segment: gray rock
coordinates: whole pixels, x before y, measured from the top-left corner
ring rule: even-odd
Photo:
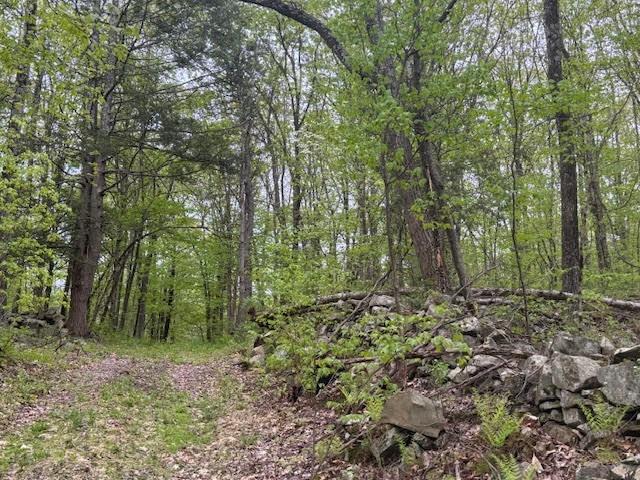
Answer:
[[[389,398],[386,402],[381,417],[381,423],[391,424],[405,429],[414,432],[420,433],[428,437],[437,438],[440,433],[445,426],[446,422],[444,416],[443,409],[440,403],[432,400],[414,391],[407,390],[398,393]]]
[[[637,470],[637,467],[630,465],[620,464],[615,466],[610,469],[610,478],[614,480],[634,480],[639,477],[634,476]]]
[[[481,321],[476,317],[472,316],[465,318],[459,322],[458,322],[453,325],[457,326],[462,333],[475,336],[478,336],[481,330]]]
[[[548,414],[547,421],[552,421],[558,423],[562,423],[563,421],[563,415],[561,410],[555,409],[551,410]]]
[[[575,431],[568,427],[552,421],[549,421],[543,425],[543,431],[549,435],[554,440],[559,443],[570,445],[575,445],[579,440],[579,435]]]
[[[535,354],[527,358],[522,365],[522,369],[524,373],[528,383],[533,384],[537,383],[542,373],[544,365],[549,361],[547,356]]]
[[[447,376],[448,379],[456,383],[460,383],[461,382],[465,380],[461,378],[462,377],[458,378],[461,374],[463,370],[462,368],[458,367],[455,368],[451,370],[450,370]]]
[[[640,466],[640,454],[636,454],[638,455],[632,455],[622,460],[622,463],[625,464]]]
[[[575,428],[579,426],[585,422],[585,418],[581,410],[577,408],[570,408],[566,409],[562,409],[563,423],[570,427]]]
[[[387,426],[376,436],[371,440],[370,447],[371,452],[378,462],[382,463],[382,460],[395,457],[400,454],[399,444],[405,440],[406,434],[396,427],[391,426]]]
[[[252,352],[252,355],[248,362],[248,366],[251,368],[257,368],[261,367],[265,365],[266,357],[265,346],[261,345],[254,348]]]
[[[501,329],[497,329],[490,333],[487,337],[487,341],[495,343],[497,345],[502,345],[511,343],[511,339],[505,331]]]
[[[386,295],[372,295],[369,301],[369,307],[393,307],[395,304],[395,300],[393,297]]]
[[[616,348],[612,341],[607,337],[603,336],[600,341],[600,346],[601,354],[605,356],[610,357],[615,353]]]
[[[565,390],[558,390],[558,397],[560,398],[561,408],[566,409],[576,407],[580,405],[581,403],[585,403],[585,399],[579,394],[575,393]]]
[[[551,367],[552,381],[555,386],[561,389],[576,392],[586,388],[594,388],[600,386],[598,378],[598,373],[601,367],[598,363],[589,358],[581,356],[572,356],[557,352],[553,354],[551,361]]]
[[[390,311],[388,307],[378,306],[373,306],[371,309],[371,313],[375,315],[383,315],[389,312]]]
[[[593,461],[589,461],[579,467],[576,473],[576,480],[606,480],[610,479],[610,468],[598,462]]]
[[[412,437],[412,441],[414,442],[424,450],[432,450],[436,448],[436,444],[434,439],[428,437],[420,433],[414,433]]]
[[[484,369],[496,366],[503,363],[499,358],[489,355],[479,354],[473,357],[469,363],[471,367],[472,366],[476,367],[480,369]]]
[[[556,399],[555,387],[552,378],[552,371],[550,363],[544,364],[538,380],[538,384],[535,390],[534,400],[537,405],[547,400]]]
[[[640,345],[636,345],[628,348],[620,348],[616,350],[613,354],[613,363],[619,363],[625,360],[635,361],[640,359]]]
[[[542,411],[547,411],[561,408],[561,403],[558,401],[552,400],[547,401],[543,402],[539,405],[539,409]]]
[[[577,356],[594,357],[599,358],[601,354],[600,345],[596,342],[585,337],[573,335],[562,331],[561,333],[557,334],[551,345],[551,351],[562,353],[568,355]]]
[[[622,363],[603,367],[599,370],[598,379],[603,385],[602,391],[608,401],[615,404],[636,407],[640,407],[640,365],[627,361]]]

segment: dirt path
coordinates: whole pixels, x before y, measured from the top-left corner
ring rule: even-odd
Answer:
[[[314,453],[314,444],[325,435],[335,416],[307,399],[293,404],[285,401],[277,386],[268,383],[262,375],[242,370],[236,356],[212,358],[203,363],[175,363],[165,359],[138,359],[110,354],[71,363],[53,376],[51,384],[35,398],[11,412],[0,435],[0,477],[12,480],[39,479],[173,479],[177,480],[216,479],[307,479],[314,478],[384,478],[367,472],[349,475],[347,465],[340,461],[318,462]]]

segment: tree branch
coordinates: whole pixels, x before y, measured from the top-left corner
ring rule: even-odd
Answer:
[[[329,48],[338,60],[349,72],[353,72],[353,68],[348,55],[342,44],[333,33],[321,20],[306,12],[298,6],[292,3],[281,0],[238,0],[243,3],[258,5],[275,11],[286,17],[291,19],[313,30],[318,33],[324,42]]]

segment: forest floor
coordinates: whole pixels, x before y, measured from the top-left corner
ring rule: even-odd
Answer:
[[[19,352],[17,359],[0,366],[0,479],[235,479],[382,478],[375,470],[354,472],[353,468],[339,461],[316,462],[313,446],[334,419],[333,414],[313,401],[302,399],[294,405],[285,401],[283,389],[263,375],[241,369],[239,356],[229,349],[191,348],[182,352],[183,347],[167,346],[100,345],[88,343],[77,343],[56,352],[54,346],[28,348]]]

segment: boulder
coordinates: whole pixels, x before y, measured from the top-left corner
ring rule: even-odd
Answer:
[[[628,348],[620,348],[616,350],[613,354],[613,363],[619,363],[625,360],[635,361],[640,359],[640,345],[636,345]]]
[[[574,445],[578,442],[579,438],[578,433],[568,427],[552,421],[546,422],[543,427],[543,431],[549,435],[554,440],[559,443],[570,445]]]
[[[562,331],[561,333],[557,334],[551,345],[551,351],[562,353],[568,355],[600,358],[601,354],[600,344],[585,337],[573,335]]]
[[[412,390],[407,390],[398,393],[389,398],[386,402],[384,406],[381,418],[381,422],[403,428],[412,432],[416,432],[432,438],[437,438],[440,433],[445,426],[446,422],[444,416],[443,409],[440,403],[432,400]]]
[[[551,369],[552,381],[555,386],[561,389],[576,392],[586,388],[594,388],[600,386],[598,378],[598,373],[601,368],[599,364],[593,360],[589,358],[581,356],[572,356],[557,352],[553,354],[551,361]]]
[[[602,391],[609,402],[619,405],[625,405],[633,407],[640,407],[640,365],[626,361],[625,362],[600,368],[598,375],[598,379],[603,386]]]
[[[575,480],[606,480],[610,479],[610,468],[598,462],[594,461],[590,461],[580,466],[576,472]]]

